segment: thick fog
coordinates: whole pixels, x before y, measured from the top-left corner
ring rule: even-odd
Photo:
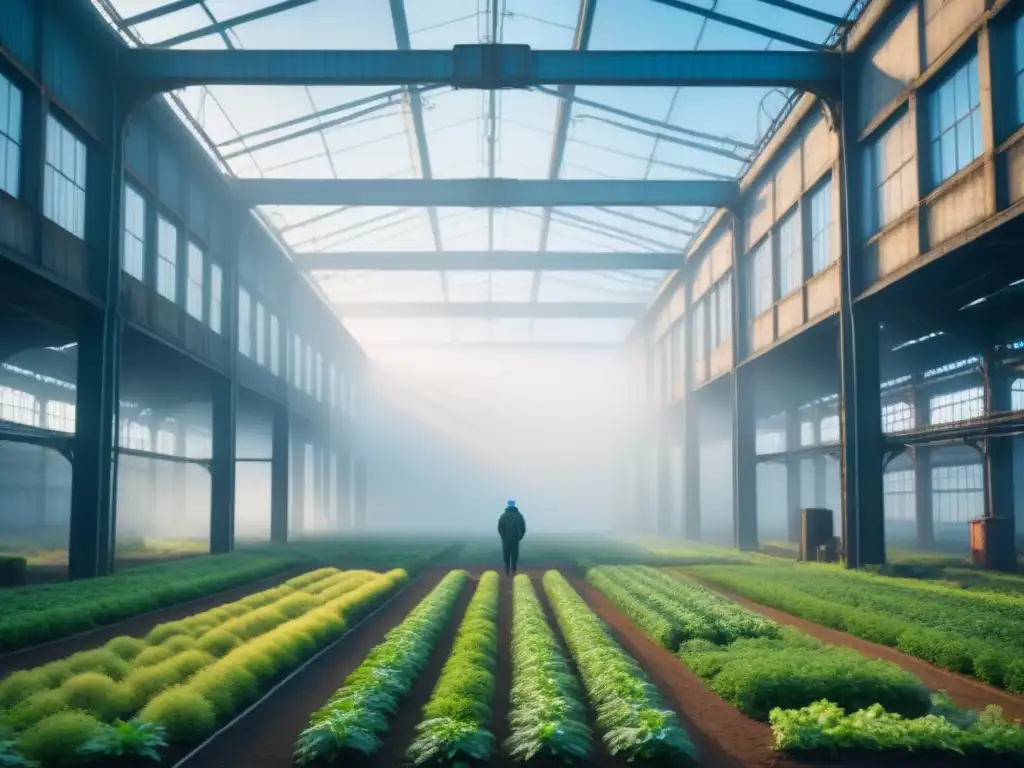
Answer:
[[[614,516],[622,514],[622,489],[632,413],[627,394],[625,360],[618,352],[585,350],[467,349],[388,349],[375,352],[359,406],[360,431],[367,450],[367,527],[387,531],[492,532],[507,499],[517,500],[533,532],[597,532],[611,530]]]

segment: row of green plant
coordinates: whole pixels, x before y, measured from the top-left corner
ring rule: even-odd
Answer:
[[[407,757],[416,765],[460,765],[489,759],[495,752],[495,738],[489,727],[492,714],[498,651],[497,619],[498,615],[499,579],[496,572],[489,571],[482,575],[461,623],[452,649],[423,713],[424,718],[417,727],[416,735],[407,751]]]
[[[158,624],[143,638],[120,635],[99,648],[81,652],[32,669],[15,672],[0,682],[0,709],[7,724],[20,730],[64,708],[81,675],[99,675],[106,679],[106,684],[93,679],[89,686],[100,685],[121,695],[109,694],[114,699],[141,707],[151,696],[240,644],[349,590],[374,577],[363,572],[347,573],[331,569],[322,569],[292,580],[298,587],[286,583],[193,615],[186,619]],[[334,585],[316,598],[304,591],[322,585]]]
[[[287,554],[261,554],[231,553],[136,568],[122,574],[86,581],[16,588],[0,591],[0,652],[10,651],[117,622],[139,614],[205,596],[263,578],[297,565],[301,560]]]
[[[714,691],[746,714],[772,723],[777,749],[800,750],[858,748],[885,749],[922,749],[960,752],[967,751],[995,753],[1018,750],[1024,742],[1022,726],[1005,722],[998,707],[989,707],[980,717],[957,710],[944,695],[931,694],[916,678],[887,661],[869,661],[851,649],[831,647],[789,627],[759,637],[734,637],[718,643],[700,636],[682,643],[678,657]],[[632,579],[611,577],[633,601],[654,605],[670,597],[689,607],[703,600],[714,603],[722,598],[694,582],[641,568],[625,569]],[[850,736],[855,729],[863,729],[859,737]]]
[[[825,697],[853,711],[879,702],[888,709],[909,716],[923,716],[930,707],[930,692],[913,676],[888,662],[867,659],[851,649],[829,646],[791,628],[783,628],[731,603],[696,583],[642,567],[603,570],[604,578],[619,588],[604,594],[627,615],[635,611],[631,606],[641,604],[669,623],[679,613],[671,608],[677,605],[691,623],[679,632],[685,638],[678,650],[679,658],[715,692],[749,716],[765,721],[773,707],[798,708]],[[702,615],[707,617],[707,629],[699,627]],[[595,586],[604,591],[604,581],[595,580]]]
[[[991,755],[996,754],[1024,754],[1024,729],[1005,720],[999,707],[989,706],[980,714],[959,711],[942,697],[937,696],[933,712],[921,717],[905,718],[877,704],[848,714],[842,707],[826,700],[818,701],[799,709],[774,709],[770,714],[775,749],[790,751],[835,751],[857,749],[875,752],[886,750],[897,751]]]
[[[806,565],[701,567],[692,571],[701,578],[756,601],[813,621],[899,650],[955,672],[972,675],[982,681],[1018,693],[1024,693],[1024,603],[1016,596],[986,592],[970,592],[936,583],[913,581]]]
[[[592,741],[580,685],[548,621],[529,577],[521,574],[514,579],[511,655],[512,673],[510,721],[511,733],[506,745],[508,753],[518,761],[528,762],[538,759],[544,762],[568,763],[586,761],[592,751]]]
[[[588,580],[606,595],[653,639],[667,649],[674,651],[686,640],[705,639],[717,644],[726,644],[742,638],[773,637],[779,635],[779,627],[776,623],[745,610],[705,589],[693,588],[656,568],[635,567],[606,567],[591,569],[587,575]]]
[[[345,592],[327,600],[322,597],[345,585],[344,573],[325,574],[315,584],[330,581],[336,585],[317,596],[284,585],[235,603],[155,629],[146,639],[121,637],[100,648],[9,677],[3,684],[9,697],[22,693],[22,701],[1,714],[3,721],[17,732],[17,751],[45,767],[85,762],[84,745],[103,735],[114,750],[125,745],[112,737],[120,732],[126,740],[145,723],[169,743],[194,744],[255,699],[275,681],[328,642],[342,634],[349,623],[408,578],[399,570],[369,578],[351,578]],[[83,662],[90,662],[94,671],[77,672]],[[48,687],[65,674],[69,675],[54,688]],[[44,688],[24,697],[33,686]],[[121,718],[136,717],[123,726]]]
[[[431,592],[375,647],[322,708],[311,715],[309,725],[300,735],[295,744],[295,762],[301,766],[310,763],[335,764],[358,757],[371,758],[382,746],[381,736],[388,730],[388,717],[395,713],[421,675],[452,616],[459,596],[468,580],[468,574],[463,570],[450,571]]]
[[[673,712],[665,707],[657,691],[637,664],[614,640],[606,626],[558,571],[549,571],[544,575],[543,584],[564,640],[578,670],[588,697],[597,714],[597,724],[608,751],[627,760],[664,760],[679,765],[697,762],[695,748]]]

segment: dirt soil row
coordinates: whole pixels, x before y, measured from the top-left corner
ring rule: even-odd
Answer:
[[[792,768],[825,765],[888,767],[993,765],[993,761],[950,760],[948,756],[888,757],[844,753],[842,759],[793,757],[772,752],[772,733],[767,725],[750,719],[712,692],[669,652],[649,640],[573,568],[560,569],[608,626],[617,640],[637,661],[664,697],[665,704],[676,712],[698,750],[702,765],[726,768]],[[398,625],[449,569],[435,566],[427,570],[379,612],[359,625],[342,641],[239,720],[182,763],[180,768],[221,768],[230,764],[259,768],[286,768],[291,765],[294,741],[307,724],[309,715],[323,704],[391,628]],[[381,750],[361,768],[391,768],[405,764],[404,755],[450,649],[473,589],[471,584],[463,591],[453,616],[423,674],[393,718]],[[508,734],[509,691],[511,682],[511,580],[503,576],[499,604],[500,650],[492,728],[499,745]],[[963,707],[967,689],[979,701],[987,687],[878,646],[888,658],[918,674],[929,686],[946,689],[954,700]],[[867,654],[862,641],[727,595],[746,607],[799,628],[827,642],[853,647]],[[595,755],[588,765],[623,768],[626,764],[607,755],[595,730]],[[533,580],[552,626],[558,631],[540,581],[544,568],[525,571]],[[946,684],[937,684],[903,662],[939,673]],[[512,762],[504,757],[495,760],[492,768],[507,768]],[[970,685],[961,690],[951,683],[956,680]],[[985,703],[1001,703],[989,697]]]
[[[676,571],[680,575],[692,580],[720,594],[747,609],[782,624],[791,626],[825,643],[852,648],[870,659],[881,659],[894,663],[917,677],[932,690],[944,690],[957,706],[966,709],[979,711],[988,705],[997,705],[1001,707],[1006,718],[1012,720],[1024,720],[1024,697],[998,689],[966,676],[943,669],[889,647],[861,639],[842,631],[831,629],[773,608],[756,603],[737,594],[695,577],[683,571]]]

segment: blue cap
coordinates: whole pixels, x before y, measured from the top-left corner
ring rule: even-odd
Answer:
[[[507,506],[510,507],[514,507],[516,506],[516,502],[514,500],[510,500],[507,502]]]

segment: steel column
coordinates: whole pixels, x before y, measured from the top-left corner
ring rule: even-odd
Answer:
[[[354,485],[354,516],[353,527],[357,530],[364,531],[366,527],[367,507],[367,474],[365,461],[362,457],[358,457],[355,462],[353,483]]]
[[[1004,535],[1013,540],[1015,532],[1013,438],[1004,437],[984,440],[985,456],[985,485],[986,489],[985,516],[1008,519],[1008,526],[1003,529]],[[1012,377],[990,349],[983,357],[984,375],[985,410],[987,414],[1011,412],[1012,408]],[[1009,562],[995,565],[1001,570],[1012,569],[1016,563]],[[992,553],[999,551],[999,547],[992,547]],[[1005,550],[1012,552],[1013,546]]]
[[[735,547],[745,551],[756,551],[758,547],[757,497],[756,416],[754,406],[753,388],[748,367],[734,369],[732,376],[733,419],[732,432],[734,532]]]
[[[221,260],[222,276],[222,308],[224,319],[225,338],[229,345],[227,377],[217,377],[212,383],[212,430],[210,548],[213,553],[230,552],[234,546],[237,432],[237,375],[239,327],[238,297],[239,289],[238,260],[242,233],[250,214],[243,208],[234,205],[231,210],[228,254]],[[184,246],[179,238],[179,248]]]
[[[731,283],[733,332],[732,336],[733,370],[731,375],[732,423],[732,460],[734,543],[738,549],[752,551],[758,549],[757,496],[756,415],[754,405],[753,389],[749,367],[740,366],[747,352],[748,314],[746,285],[748,276],[745,270],[736,268]],[[735,264],[740,265],[745,251],[745,227],[742,217],[734,212],[730,222]],[[710,349],[710,343],[704,347]]]
[[[858,568],[866,564],[878,564],[885,562],[883,471],[883,442],[881,419],[879,326],[876,307],[870,300],[852,301],[865,288],[864,255],[860,246],[861,220],[860,175],[853,170],[860,167],[860,149],[856,143],[857,131],[855,108],[857,85],[852,66],[843,69],[842,106],[839,110],[840,142],[840,160],[838,170],[840,178],[842,250],[840,256],[840,320],[839,327],[841,466],[843,496],[842,519],[843,544],[848,568]]]
[[[349,453],[343,448],[339,448],[336,458],[337,507],[335,512],[336,520],[336,527],[341,530],[352,528],[351,509],[351,470]]]
[[[123,196],[124,142],[127,116],[114,91],[109,104],[108,144],[106,150],[90,153],[90,178],[97,179],[87,200],[87,236],[93,265],[91,290],[103,299],[103,310],[85,313],[79,325],[78,340],[75,445],[73,460],[69,550],[69,578],[76,579],[104,575],[112,572],[116,531],[116,497],[118,462],[119,399],[123,322],[121,315],[121,242]]]
[[[647,534],[651,532],[647,525],[647,519],[650,513],[651,492],[647,450],[642,439],[637,446],[633,461],[635,482],[634,496],[635,506],[632,517],[631,531],[635,534]]]
[[[671,455],[672,447],[667,434],[662,434],[659,439],[657,455],[657,486],[658,490],[657,509],[657,532],[659,536],[667,537],[672,535],[672,510]],[[664,424],[661,431],[665,431]]]
[[[213,382],[212,395],[212,436],[211,487],[210,553],[228,553],[234,548],[236,456],[236,413],[237,387],[232,377],[219,377]]]
[[[821,508],[826,507],[826,457],[823,452],[819,451],[814,454],[812,461],[813,477],[814,506]],[[812,419],[812,441],[815,446],[821,446],[821,411],[817,406],[811,409]]]
[[[802,480],[803,456],[797,455],[788,457],[786,461],[786,479],[787,529],[788,537],[790,542],[801,541]],[[786,451],[793,451],[801,447],[801,416],[799,410],[792,408],[786,413]]]
[[[686,341],[683,346],[684,356],[683,364],[684,379],[683,420],[683,470],[682,475],[684,516],[683,525],[685,538],[694,541],[700,541],[702,536],[700,493],[700,442],[699,415],[695,400],[696,396],[694,392],[692,283],[687,275],[684,291],[685,310],[683,322]]]
[[[319,526],[326,516],[326,512],[324,466],[325,453],[321,439],[318,435],[312,442],[312,455],[313,465],[312,469],[313,491],[313,515]]]
[[[292,456],[292,492],[290,516],[290,532],[302,535],[305,531],[306,503],[306,442],[301,430],[293,427],[291,446]]]
[[[930,546],[934,541],[933,495],[932,476],[932,447],[925,445],[915,445],[913,449],[916,535],[917,545],[924,547]],[[920,387],[920,381],[916,381],[913,404],[915,430],[927,427],[930,421],[930,394],[927,389]]]
[[[272,450],[271,463],[271,542],[281,544],[286,543],[288,539],[289,453],[290,435],[290,415],[287,405],[275,404],[273,408],[271,446]]]

